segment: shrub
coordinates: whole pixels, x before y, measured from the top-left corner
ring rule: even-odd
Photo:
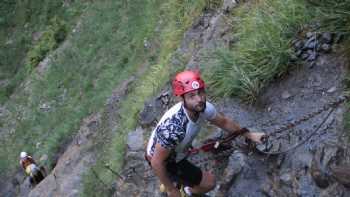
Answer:
[[[29,71],[33,68],[38,65],[38,63],[44,59],[49,52],[57,48],[60,43],[65,39],[67,32],[67,28],[65,23],[57,17],[54,17],[54,18],[50,20],[50,25],[49,25],[47,30],[43,33],[37,44],[35,44],[33,48],[28,52],[28,59],[27,64],[29,67]]]

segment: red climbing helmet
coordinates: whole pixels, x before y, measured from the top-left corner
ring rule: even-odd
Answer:
[[[205,84],[203,80],[201,79],[199,71],[193,71],[188,70],[181,72],[176,75],[172,83],[173,93],[176,96],[181,96],[186,93],[197,89],[204,88],[205,86]]]

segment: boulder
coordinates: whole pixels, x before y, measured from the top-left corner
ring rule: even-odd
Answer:
[[[321,38],[322,42],[328,44],[330,44],[332,41],[332,34],[329,32],[324,32],[323,34],[322,32]]]
[[[222,177],[223,177],[220,184],[219,183],[219,188],[218,192],[216,196],[225,196],[226,192],[227,192],[234,182],[237,176],[241,173],[243,169],[246,164],[246,155],[244,155],[241,151],[235,150],[231,156],[229,157],[229,161],[227,166]]]
[[[162,112],[169,106],[172,100],[171,101],[171,96],[169,91],[165,91],[155,98],[150,101],[145,103],[144,108],[140,113],[139,116],[139,122],[142,127],[148,127],[154,124],[159,117],[160,117]]]
[[[134,132],[130,132],[128,135],[127,142],[127,146],[130,152],[131,151],[139,151],[144,149],[143,131],[143,129],[141,128],[137,128]]]
[[[323,52],[327,53],[331,51],[331,45],[326,43],[322,44],[320,48]]]

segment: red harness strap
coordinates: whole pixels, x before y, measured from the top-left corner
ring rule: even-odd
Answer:
[[[220,145],[229,143],[230,142],[238,136],[248,132],[250,131],[246,128],[241,128],[241,129],[235,132],[228,135],[228,136],[221,140],[210,140],[205,144],[198,148],[193,148],[188,151],[189,154],[196,154],[200,151],[207,152],[212,151],[218,148]]]

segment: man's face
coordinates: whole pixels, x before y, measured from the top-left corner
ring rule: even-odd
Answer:
[[[184,97],[184,104],[186,108],[186,109],[190,110],[194,112],[202,112],[205,110],[206,106],[206,96],[204,88],[199,88],[201,89],[194,90],[190,92],[184,94],[183,99]]]

